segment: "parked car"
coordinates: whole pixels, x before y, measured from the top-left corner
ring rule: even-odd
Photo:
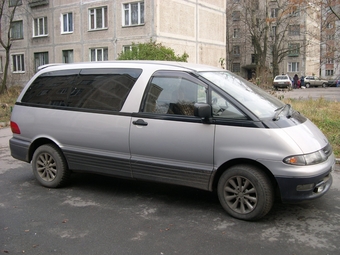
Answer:
[[[334,79],[332,80],[328,80],[328,86],[331,87],[340,87],[340,75],[338,76]]]
[[[14,136],[10,139],[11,155],[17,159],[31,163],[35,177],[41,185],[51,188],[63,186],[69,181],[71,172],[87,172],[137,180],[154,181],[197,188],[209,191],[216,191],[222,207],[232,216],[244,220],[256,220],[269,213],[278,194],[282,202],[296,202],[318,198],[330,189],[332,182],[331,172],[335,164],[335,158],[328,140],[312,122],[291,107],[253,84],[230,72],[220,68],[185,63],[142,61],[117,61],[49,65],[36,73],[21,92],[11,114],[11,128]]]
[[[273,86],[276,90],[280,88],[282,89],[283,88],[291,90],[292,88],[292,78],[288,76],[290,75],[284,74],[280,75],[278,75],[274,78],[273,82]]]
[[[326,87],[328,83],[328,81],[315,76],[306,76],[304,79],[305,86],[306,88],[313,87],[317,87],[319,86]]]

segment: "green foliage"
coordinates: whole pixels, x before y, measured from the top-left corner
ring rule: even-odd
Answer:
[[[118,57],[118,60],[151,60],[172,61],[187,62],[187,59],[189,56],[186,52],[181,56],[175,54],[174,50],[170,48],[164,46],[160,43],[157,43],[153,41],[151,41],[147,43],[137,43],[139,44],[132,43],[132,46],[130,51],[121,52]]]
[[[340,157],[340,128],[339,130],[340,122],[339,116],[340,106],[340,102],[332,102],[321,97],[317,99],[308,98],[310,99],[284,99],[283,101],[292,105],[294,109],[300,112],[311,120],[325,135],[328,139],[333,148],[334,153],[336,157]]]

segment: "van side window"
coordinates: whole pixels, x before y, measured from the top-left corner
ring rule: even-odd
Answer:
[[[120,111],[130,91],[141,73],[141,69],[88,69],[66,70],[44,73],[38,77],[31,85],[23,97],[22,102],[28,104],[36,104],[56,107],[77,108],[99,110]]]
[[[191,80],[181,77],[161,77],[157,76],[152,78],[151,82],[148,87],[143,112],[155,113],[162,114],[174,114],[181,115],[194,116],[194,104],[197,102],[207,102],[206,95],[206,88],[203,86],[196,83]]]
[[[213,117],[223,118],[234,119],[247,119],[247,117],[231,103],[226,99],[214,91],[212,91],[211,96],[212,107],[212,111]]]

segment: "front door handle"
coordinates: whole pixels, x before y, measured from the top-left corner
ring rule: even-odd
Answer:
[[[149,124],[142,119],[137,119],[139,120],[133,121],[134,126],[135,125],[144,126],[146,126]]]

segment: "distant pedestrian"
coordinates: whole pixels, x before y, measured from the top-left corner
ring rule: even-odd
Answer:
[[[300,80],[301,84],[301,87],[304,87],[305,85],[304,80],[304,76],[301,76]]]
[[[297,87],[297,83],[299,79],[298,75],[296,73],[293,78],[293,88],[296,89]]]

